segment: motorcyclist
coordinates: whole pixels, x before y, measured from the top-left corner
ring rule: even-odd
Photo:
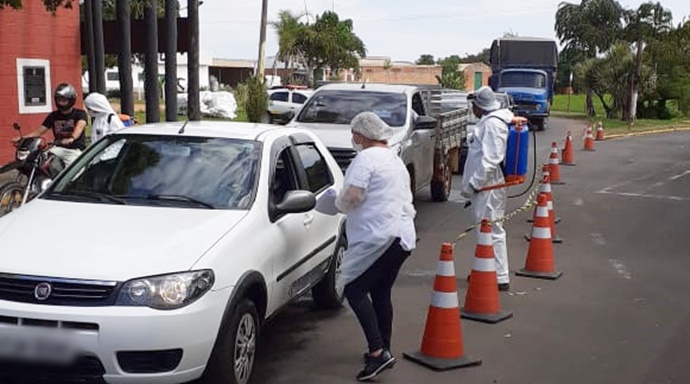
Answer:
[[[71,85],[67,83],[61,83],[56,88],[54,94],[54,100],[57,110],[50,113],[45,119],[40,127],[23,137],[42,137],[48,130],[52,130],[54,138],[54,145],[49,151],[62,161],[65,166],[71,164],[81,153],[86,146],[85,131],[88,117],[84,110],[74,107],[77,97],[76,89]],[[11,140],[13,144],[17,144],[22,137],[16,137]]]

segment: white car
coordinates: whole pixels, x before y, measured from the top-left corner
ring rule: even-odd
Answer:
[[[270,90],[269,93],[268,116],[271,123],[282,120],[286,113],[291,112],[296,115],[305,103],[312,95],[314,90],[304,89],[280,88],[278,89]]]
[[[334,285],[346,243],[343,214],[326,215],[315,210],[315,200],[330,188],[341,189],[344,176],[324,145],[310,131],[271,125],[204,121],[184,123],[164,123],[131,127],[96,142],[35,199],[0,219],[0,378],[22,367],[21,375],[46,374],[46,364],[73,377],[95,377],[109,383],[181,383],[199,378],[208,383],[247,383],[252,373],[258,328],[279,309],[310,290],[318,307],[336,308],[342,304],[343,293]]]

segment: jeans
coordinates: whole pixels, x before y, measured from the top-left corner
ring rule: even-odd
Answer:
[[[396,239],[381,257],[368,269],[361,275],[345,286],[344,293],[351,307],[355,313],[363,330],[368,343],[369,352],[373,352],[383,348],[390,350],[391,342],[393,315],[393,308],[391,300],[392,287],[403,263],[410,254],[401,247],[400,240]]]

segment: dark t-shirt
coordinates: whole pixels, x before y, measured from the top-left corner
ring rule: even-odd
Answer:
[[[54,111],[47,116],[42,125],[48,129],[52,129],[56,144],[65,148],[72,149],[82,149],[86,148],[85,129],[77,140],[69,144],[58,144],[60,140],[72,137],[75,128],[79,120],[83,120],[87,122],[88,117],[85,111],[74,107],[67,115],[59,111]]]

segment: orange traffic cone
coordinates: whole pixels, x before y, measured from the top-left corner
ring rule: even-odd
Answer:
[[[544,193],[540,193],[537,198],[538,204],[534,217],[534,223],[526,261],[525,268],[519,270],[516,274],[522,276],[549,279],[555,280],[562,276],[562,272],[556,271],[554,266],[553,245],[551,239],[551,232],[549,220],[548,205],[548,198]]]
[[[562,185],[566,183],[561,180],[560,173],[558,153],[558,147],[557,142],[553,141],[552,146],[551,153],[549,159],[549,172],[551,176],[551,184]]]
[[[473,268],[471,272],[470,278],[465,300],[465,305],[461,311],[462,317],[467,319],[479,321],[487,323],[496,323],[512,317],[514,313],[506,311],[501,311],[499,298],[497,277],[496,272],[494,251],[491,239],[491,223],[487,220],[482,220],[476,248]]]
[[[601,121],[599,121],[598,124],[595,141],[601,141],[605,140],[603,125]]]
[[[550,214],[553,213],[553,223],[556,224],[560,222],[561,218],[556,216],[554,207],[552,190],[551,188],[549,166],[547,163],[542,166],[542,179],[539,191],[540,193],[544,193],[547,195],[549,204]],[[533,217],[526,220],[531,223],[533,222]],[[529,241],[530,239],[530,234],[524,236]],[[553,242],[562,242],[559,237]],[[555,233],[555,226],[553,232],[551,233]],[[535,209],[536,212],[536,206]]]
[[[405,358],[438,371],[480,365],[483,361],[468,358],[464,354],[459,306],[452,245],[448,243],[443,243],[436,275],[423,338],[420,351],[412,353],[403,353]]]
[[[572,143],[572,139],[571,132],[567,130],[567,134],[565,144],[562,153],[561,165],[575,166],[574,156]]]
[[[584,142],[584,150],[587,151],[595,151],[594,144],[594,138],[592,134],[592,126],[590,125],[587,129]]]

